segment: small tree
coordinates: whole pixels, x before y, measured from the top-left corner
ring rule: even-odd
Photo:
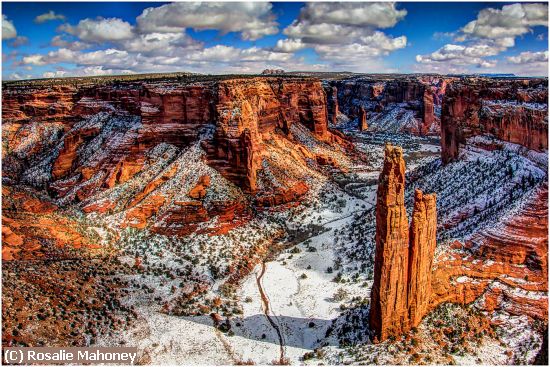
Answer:
[[[333,296],[333,299],[338,302],[345,300],[348,296],[348,292],[344,289],[343,288],[339,288],[335,293]]]

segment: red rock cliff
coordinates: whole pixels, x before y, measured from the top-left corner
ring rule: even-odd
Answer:
[[[442,103],[441,130],[442,159],[445,164],[458,158],[459,144],[464,144],[467,138],[482,134],[490,134],[499,139],[522,145],[533,150],[543,150],[548,148],[548,129],[547,88],[541,88],[545,82],[540,80],[516,81],[512,82],[492,81],[474,81],[453,83],[446,88],[446,93]]]
[[[139,172],[147,150],[161,143],[168,143],[180,148],[188,146],[198,139],[201,128],[209,123],[215,128],[212,137],[203,140],[209,164],[230,180],[251,194],[256,190],[256,172],[260,165],[263,138],[277,131],[290,136],[290,127],[294,124],[304,124],[319,140],[334,141],[327,125],[327,101],[320,81],[312,79],[286,78],[243,78],[185,84],[135,82],[122,85],[74,86],[59,86],[39,88],[5,88],[3,92],[3,124],[7,141],[13,142],[26,126],[54,121],[61,124],[65,135],[52,165],[52,181],[80,174],[79,181],[101,176],[83,195],[93,192],[93,187],[111,187],[130,178]],[[85,166],[76,165],[81,149],[100,133],[99,126],[74,128],[75,122],[100,112],[119,116],[127,120],[134,115],[142,125],[116,127],[116,134],[109,134],[102,142],[106,152],[101,160],[87,162]],[[25,156],[30,161],[33,154],[40,155],[52,150],[54,146],[34,144],[38,149]],[[10,171],[15,176],[26,167],[18,161]],[[37,141],[56,141],[46,136]],[[110,141],[116,135],[116,144]]]
[[[416,190],[409,237],[410,237],[409,254],[408,307],[411,326],[417,326],[428,311],[432,292],[431,288],[433,259],[436,246],[437,214],[436,211],[436,194],[423,194],[420,190]]]

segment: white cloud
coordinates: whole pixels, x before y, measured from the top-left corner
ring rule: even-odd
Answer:
[[[389,37],[381,32],[375,32],[374,34],[361,38],[361,43],[353,43],[349,44],[345,43],[341,45],[316,45],[314,49],[323,59],[334,60],[350,60],[357,59],[358,63],[362,60],[388,55],[392,51],[405,47],[407,41],[405,36],[394,38]]]
[[[279,39],[277,42],[275,48],[274,46],[274,51],[290,53],[300,50],[308,46],[302,42],[301,39]]]
[[[50,43],[51,46],[62,48],[66,48],[74,51],[78,50],[82,50],[90,47],[90,45],[86,43],[78,41],[75,40],[71,41],[64,39],[62,35],[57,35],[52,38],[52,39]]]
[[[195,49],[201,47],[201,43],[194,40],[182,32],[177,33],[157,33],[141,34],[137,35],[133,38],[121,42],[122,48],[127,51],[132,52],[154,53],[159,52],[166,55],[174,52],[174,48],[178,48]]]
[[[363,68],[366,58],[373,65],[381,65],[372,59],[388,55],[392,51],[406,47],[408,39],[404,36],[392,37],[379,30],[379,28],[388,28],[393,26],[407,15],[407,11],[396,9],[395,3],[307,3],[300,13],[299,17],[284,29],[283,33],[288,36],[288,39],[278,41],[274,51],[291,52],[305,48],[313,48],[322,60],[333,63],[335,67]]]
[[[135,56],[125,51],[114,49],[99,50],[90,52],[81,52],[63,48],[49,52],[45,55],[37,54],[23,57],[23,64],[42,66],[41,65],[64,63],[72,63],[83,66],[102,66],[106,68],[121,69],[128,69],[136,66],[138,62]]]
[[[62,70],[58,70],[54,72],[45,72],[41,75],[45,78],[58,78],[66,76],[67,72],[68,71]]]
[[[61,14],[56,14],[54,11],[50,10],[49,12],[39,15],[35,17],[34,22],[39,24],[47,21],[58,20],[66,20],[65,16]]]
[[[108,69],[110,74],[124,72],[151,72],[156,71],[161,72],[181,69],[197,71],[222,72],[258,72],[266,68],[266,65],[283,68],[287,70],[299,67],[303,70],[309,68],[301,60],[296,58],[290,53],[278,52],[257,47],[253,47],[242,49],[230,46],[219,45],[211,47],[194,49],[176,48],[167,54],[161,52],[154,54],[137,53],[116,49],[110,49],[87,52],[76,51],[64,48],[49,52],[44,55],[37,54],[23,57],[23,64],[40,66],[45,65],[54,65],[60,63],[73,63],[80,67],[102,67],[101,73]]]
[[[301,12],[298,20],[291,27],[295,25],[307,23],[312,24],[332,24],[379,28],[387,28],[395,26],[395,24],[406,16],[407,10],[399,10],[395,8],[395,3],[386,2],[380,3],[346,3],[342,2],[324,3],[307,3]]]
[[[517,64],[524,64],[540,62],[548,62],[548,51],[535,52],[531,52],[527,51],[528,52],[523,52],[516,56],[508,57],[506,58],[510,63]]]
[[[14,38],[17,36],[17,32],[15,27],[12,21],[8,20],[7,16],[3,14],[2,15],[2,40],[4,40]]]
[[[543,3],[527,4],[517,3],[503,6],[502,9],[487,8],[482,10],[478,13],[477,19],[470,22],[460,30],[466,35],[484,38],[489,38],[494,39],[506,37],[514,37],[529,33],[532,26],[548,26],[548,5]]]
[[[119,41],[129,39],[134,37],[133,28],[129,23],[118,18],[100,18],[92,19],[87,18],[82,20],[75,26],[66,24],[59,27],[59,30],[64,31],[77,37],[84,41],[98,43],[113,41]]]
[[[277,34],[278,30],[271,4],[266,2],[233,2],[229,3],[203,2],[182,2],[169,4],[145,9],[137,19],[137,25],[140,32],[145,33],[159,32],[174,33],[179,32],[187,28],[192,28],[196,30],[219,30],[224,33],[231,32],[240,32],[243,39],[248,40],[255,40],[267,35]]]
[[[457,72],[453,70],[472,71],[471,67],[491,69],[497,65],[496,60],[488,60],[487,57],[494,57],[514,46],[516,37],[520,36],[532,31],[532,26],[548,26],[548,5],[543,3],[531,4],[517,4],[504,5],[501,9],[487,8],[480,11],[475,20],[471,21],[461,28],[453,40],[461,44],[448,44],[429,54],[416,56],[417,63],[422,64],[415,67],[416,70],[420,70],[444,72]],[[515,57],[508,58],[509,63],[525,63],[520,61],[535,58],[539,59],[543,56],[528,52]],[[506,65],[499,63],[499,72],[505,72]]]
[[[46,65],[47,63],[43,55],[36,54],[36,55],[25,56],[22,60],[24,64],[36,65],[37,66]]]

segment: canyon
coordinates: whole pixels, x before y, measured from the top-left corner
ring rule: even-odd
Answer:
[[[139,346],[141,363],[203,363],[218,364],[269,363],[380,364],[474,362],[490,364],[531,363],[542,346],[542,337],[548,322],[547,80],[417,75],[314,74],[288,75],[278,70],[266,70],[266,75],[238,76],[117,77],[4,83],[2,94],[3,159],[3,319],[3,345],[56,345]],[[460,334],[478,342],[471,344],[455,336]],[[32,331],[38,326],[45,331],[37,336]]]

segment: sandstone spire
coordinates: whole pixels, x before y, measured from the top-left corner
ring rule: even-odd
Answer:
[[[409,317],[411,326],[417,326],[427,312],[431,295],[432,264],[436,245],[436,228],[437,224],[436,205],[436,194],[428,194],[424,195],[421,190],[415,190],[415,196],[414,207],[411,222],[409,237],[410,241],[409,250],[409,265],[408,272],[409,276],[408,291],[408,299]]]
[[[364,108],[362,107],[360,107],[359,116],[359,122],[358,127],[359,131],[364,131],[368,129],[367,118],[367,114]]]
[[[419,324],[428,309],[431,293],[431,270],[436,243],[436,194],[425,195],[418,189],[415,193],[415,200],[410,230],[404,203],[405,167],[402,149],[386,144],[384,166],[379,179],[376,213],[376,248],[374,274],[374,282],[371,294],[370,324],[380,342],[388,337],[403,334]]]
[[[402,149],[387,144],[385,148],[385,157],[383,169],[379,179],[376,213],[376,247],[374,277],[374,282],[371,294],[371,300],[370,323],[380,340],[384,340],[390,335],[399,335],[408,327],[407,299],[408,259],[408,221],[404,203],[405,166]]]

